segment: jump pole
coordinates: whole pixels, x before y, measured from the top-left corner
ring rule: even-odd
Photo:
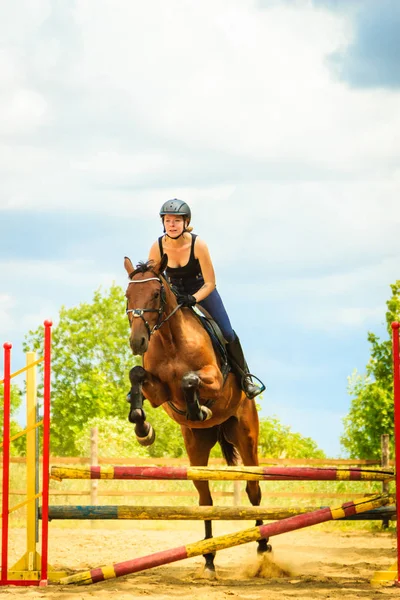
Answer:
[[[369,470],[358,468],[342,468],[294,467],[247,467],[243,466],[229,467],[162,467],[140,466],[115,466],[107,467],[103,466],[81,467],[61,467],[53,466],[51,470],[51,478],[58,480],[66,479],[143,480],[190,480],[195,481],[216,480],[220,481],[227,480],[247,480],[290,481],[294,480],[323,481],[341,480],[345,481],[389,481],[394,479],[394,472],[390,470]]]
[[[157,520],[255,520],[259,519],[271,521],[280,520],[294,516],[318,510],[325,507],[272,508],[247,506],[238,506],[232,507],[222,506],[146,506],[112,505],[103,506],[95,505],[55,505],[49,507],[49,520]],[[396,514],[396,509],[393,505],[378,508],[346,517],[342,520],[375,520],[392,519]],[[39,510],[39,519],[42,514]]]
[[[259,540],[335,519],[339,519],[379,507],[394,502],[393,498],[386,495],[347,503],[335,508],[324,508],[317,511],[296,516],[268,524],[247,529],[237,533],[225,535],[182,546],[169,550],[159,552],[143,557],[90,570],[60,579],[60,584],[72,584],[85,585],[123,576],[188,558]]]

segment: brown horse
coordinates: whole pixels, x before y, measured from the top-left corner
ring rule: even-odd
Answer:
[[[130,370],[131,391],[128,396],[130,404],[129,421],[135,424],[135,432],[139,442],[143,445],[153,444],[155,436],[152,426],[147,422],[143,407],[143,400],[147,398],[153,407],[163,406],[168,415],[180,425],[186,449],[191,466],[207,466],[211,449],[218,441],[228,466],[236,464],[239,454],[245,466],[255,466],[259,464],[257,451],[259,427],[258,416],[254,400],[249,400],[242,391],[235,375],[230,372],[225,381],[221,372],[219,362],[209,336],[191,309],[181,308],[163,273],[167,265],[168,257],[164,255],[160,263],[140,263],[135,269],[129,258],[125,257],[124,265],[130,279],[126,293],[128,318],[130,323],[130,344],[133,354],[143,356],[143,367],[137,366]],[[193,481],[198,492],[200,505],[213,505],[208,481]],[[252,505],[259,506],[261,499],[259,481],[247,481],[246,492]],[[213,553],[205,555],[205,571],[211,576],[215,571]],[[208,519],[205,523],[205,539],[212,538],[212,522]],[[258,544],[258,553],[270,550],[267,540],[261,540]],[[261,525],[262,521],[258,520],[255,525]]]

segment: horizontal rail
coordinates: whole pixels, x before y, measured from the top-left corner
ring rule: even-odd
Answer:
[[[381,467],[381,461],[373,459],[291,459],[259,458],[260,465],[293,466],[342,466],[367,467]],[[150,466],[189,466],[187,458],[156,457],[128,457],[124,458],[108,457],[99,457],[97,462],[101,465],[114,465],[135,466],[139,465]],[[52,464],[81,465],[90,465],[91,461],[89,457],[78,457],[51,457]],[[208,465],[219,465],[223,466],[226,464],[223,458],[211,458]],[[10,457],[10,463],[26,463],[26,457]],[[394,466],[394,461],[390,460],[390,466]],[[39,458],[40,462],[42,462],[42,457]]]
[[[49,519],[68,520],[182,520],[252,520],[256,519],[269,520],[279,520],[297,515],[315,511],[325,507],[315,507],[275,508],[238,506],[234,507],[207,506],[185,507],[163,506],[136,506],[116,505],[102,506],[94,505],[82,506],[58,505],[49,507]],[[396,516],[396,506],[388,506],[345,517],[345,520],[374,520],[391,519]],[[41,509],[39,509],[39,518],[41,518]]]
[[[286,481],[291,480],[306,481],[331,481],[335,480],[368,481],[386,481],[394,479],[394,472],[387,470],[368,470],[357,468],[340,469],[309,467],[210,467],[132,467],[126,466],[104,467],[100,466],[84,467],[60,467],[52,466],[51,471],[52,478],[60,481],[64,479],[143,480],[169,480],[216,481],[253,480]]]
[[[132,490],[98,490],[96,495],[104,497],[157,497],[161,496],[166,497],[177,497],[198,498],[198,494],[196,491],[168,490],[140,490],[136,491]],[[334,492],[319,492],[295,491],[283,492],[270,491],[267,498],[330,498],[334,499],[347,498],[362,498],[366,496],[365,492],[361,493],[355,493],[351,491],[338,493]],[[49,496],[91,496],[91,490],[61,490],[49,489]],[[233,497],[235,494],[229,491],[213,491],[213,497]],[[12,490],[9,495],[26,495],[26,491],[20,490]],[[244,495],[244,491],[240,493]]]

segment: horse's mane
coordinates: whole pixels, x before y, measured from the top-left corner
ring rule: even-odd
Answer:
[[[135,275],[139,273],[145,273],[149,271],[155,273],[154,269],[155,269],[156,264],[153,260],[149,260],[147,261],[139,261],[135,269],[132,273],[128,274],[130,279]],[[162,278],[166,283],[167,281],[163,273],[159,273],[158,276]]]
[[[135,270],[130,274],[130,278],[131,277],[139,273],[145,273],[149,271],[153,271],[155,265],[153,260],[148,260],[147,262],[141,261],[137,264]]]

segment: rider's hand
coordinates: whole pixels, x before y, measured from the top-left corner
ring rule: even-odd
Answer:
[[[178,294],[177,300],[178,304],[180,304],[185,307],[191,307],[195,305],[197,301],[195,297],[192,295],[185,292],[181,292],[183,293]]]

